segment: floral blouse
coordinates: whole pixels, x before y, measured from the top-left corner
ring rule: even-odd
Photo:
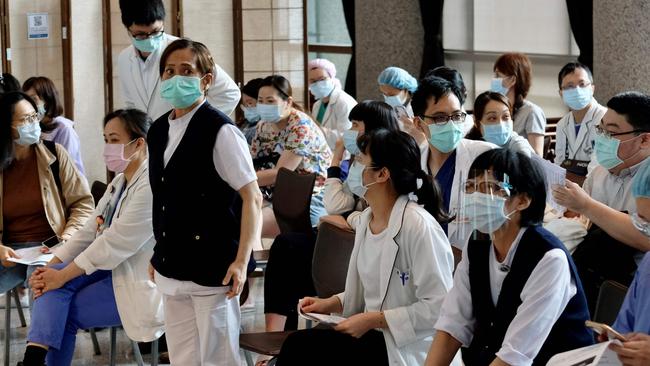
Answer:
[[[302,158],[302,162],[297,166],[296,173],[313,173],[317,175],[313,193],[318,195],[322,192],[327,175],[327,168],[331,165],[332,153],[320,128],[307,114],[294,109],[289,116],[288,124],[283,130],[279,130],[275,123],[262,121],[258,122],[256,134],[251,145],[251,153],[253,160],[270,156],[275,153],[280,154],[284,151],[290,151]]]

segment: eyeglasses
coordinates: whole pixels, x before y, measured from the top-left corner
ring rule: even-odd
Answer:
[[[145,40],[151,38],[157,38],[161,37],[164,33],[164,28],[160,30],[156,30],[152,32],[146,33],[148,32],[139,32],[134,34],[129,31],[129,32],[134,39],[141,40]]]
[[[502,196],[509,196],[512,186],[508,183],[489,180],[482,180],[468,179],[464,185],[464,190],[466,194],[470,194],[476,192],[487,194],[492,194]]]
[[[593,84],[590,82],[582,82],[577,85],[570,84],[561,87],[561,90],[564,91],[575,89],[578,87],[583,88],[584,88],[589,86]]]
[[[454,123],[462,123],[465,121],[467,114],[463,112],[459,112],[449,115],[438,115],[432,116],[422,115],[423,119],[428,119],[432,120],[434,124],[439,125],[444,125],[450,121]]]
[[[16,122],[20,122],[21,126],[23,124],[27,124],[37,122],[41,121],[40,120],[38,113],[34,112],[23,117],[20,119],[14,121]]]
[[[631,131],[615,133],[610,132],[606,130],[599,125],[598,124],[595,128],[596,133],[601,135],[605,137],[610,137],[619,136],[636,133],[646,133],[650,132],[650,131],[639,129],[635,129]],[[602,120],[601,123],[603,123]]]

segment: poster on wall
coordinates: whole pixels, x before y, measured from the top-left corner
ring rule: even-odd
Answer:
[[[36,39],[49,39],[49,30],[48,13],[27,13],[28,38],[29,40]]]

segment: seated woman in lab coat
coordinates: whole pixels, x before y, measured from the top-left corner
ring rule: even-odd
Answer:
[[[594,338],[584,324],[589,318],[585,296],[575,267],[570,256],[560,241],[540,225],[546,203],[546,187],[544,177],[539,165],[523,154],[506,149],[494,149],[479,155],[472,164],[464,188],[463,209],[459,215],[459,220],[466,220],[475,229],[490,236],[490,240],[470,240],[454,276],[454,285],[444,302],[435,328],[437,332],[426,362],[427,366],[448,365],[462,345],[465,365],[545,365],[552,355],[592,344]]]
[[[465,138],[476,140],[483,140],[494,144],[500,147],[510,149],[514,151],[522,153],[529,157],[535,153],[527,140],[513,131],[512,108],[507,97],[499,93],[487,91],[478,96],[474,103],[474,125],[472,129]]]
[[[364,197],[370,206],[361,216],[350,261],[344,292],[326,299],[307,297],[300,302],[303,311],[326,314],[340,313],[347,318],[332,329],[309,329],[293,333],[284,343],[277,360],[277,366],[298,365],[332,365],[340,362],[343,356],[346,364],[391,365],[422,365],[435,332],[433,326],[438,317],[440,306],[452,283],[453,257],[449,243],[440,226],[430,214],[407,197],[416,189],[418,179],[427,177],[420,167],[419,149],[414,139],[406,133],[381,129],[362,136],[358,143],[361,153],[354,162],[348,179],[352,189]]]
[[[54,252],[54,257],[46,267],[37,269],[29,280],[36,298],[32,312],[31,327],[27,337],[28,344],[22,364],[26,366],[43,365],[46,358],[48,365],[70,365],[74,352],[77,329],[122,325],[131,341],[151,342],[163,334],[163,310],[161,296],[154,283],[149,280],[147,268],[155,245],[152,226],[152,195],[149,183],[146,139],[151,120],[144,112],[134,109],[110,112],[104,119],[104,158],[108,169],[117,174],[98,203],[94,213],[84,226]]]

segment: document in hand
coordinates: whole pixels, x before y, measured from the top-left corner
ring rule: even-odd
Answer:
[[[9,258],[6,260],[13,262],[28,265],[45,265],[52,259],[54,255],[50,253],[45,254],[41,252],[42,246],[37,246],[33,247],[14,250],[21,258]]]
[[[537,162],[542,169],[545,175],[547,184],[547,201],[561,216],[566,210],[566,208],[555,201],[552,194],[552,187],[555,185],[559,185],[564,186],[566,179],[566,169],[563,168],[547,160],[542,158],[535,154],[532,154],[532,159]]]
[[[300,303],[298,303],[298,312],[300,316],[304,318],[309,320],[318,322],[321,324],[327,325],[333,327],[346,319],[346,318],[334,315],[330,315],[315,313],[307,313],[303,312]]]
[[[622,365],[615,352],[608,348],[610,343],[614,342],[618,344],[621,343],[616,340],[600,343],[593,345],[557,354],[551,358],[547,364],[547,366],[620,366]]]

